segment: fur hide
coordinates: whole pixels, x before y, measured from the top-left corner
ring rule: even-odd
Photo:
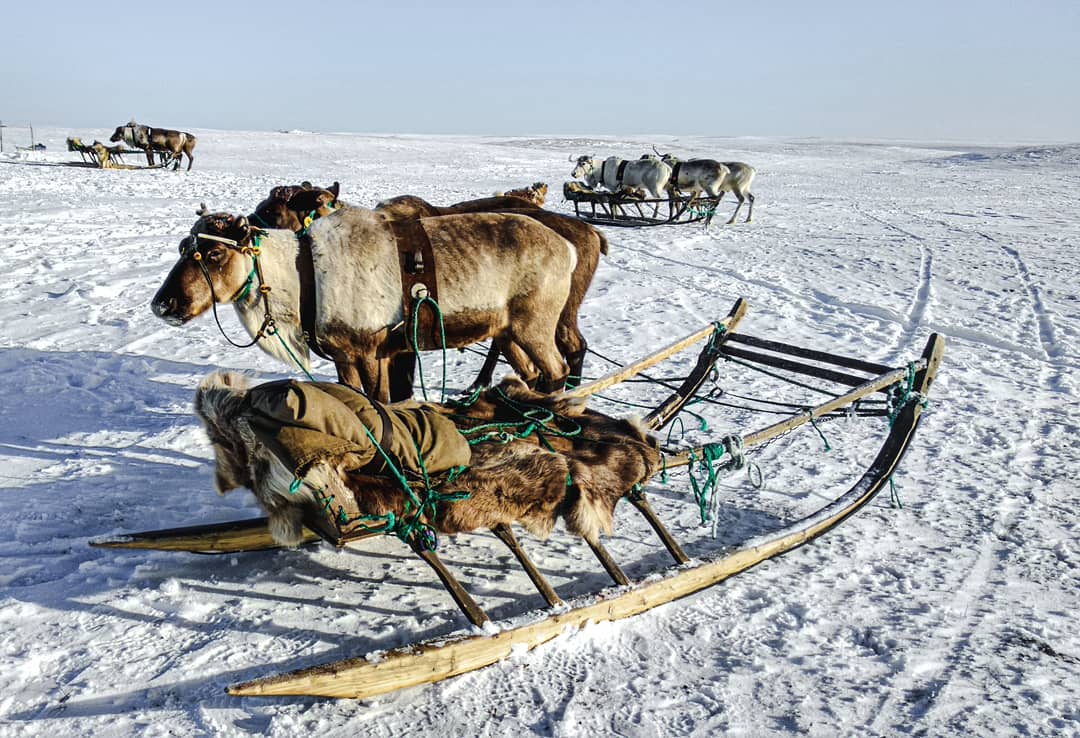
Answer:
[[[584,401],[534,393],[518,380],[510,379],[483,394],[477,403],[465,409],[432,405],[428,407],[454,420],[463,429],[483,422],[520,422],[522,407],[549,409],[561,422],[581,429],[572,437],[547,436],[557,452],[550,451],[532,438],[505,443],[489,442],[474,444],[469,468],[439,490],[469,493],[467,499],[437,504],[433,515],[425,515],[423,522],[448,535],[517,522],[537,536],[547,537],[560,517],[570,532],[596,543],[601,532],[611,534],[615,504],[636,484],[646,481],[659,467],[659,444],[636,422],[615,419],[587,410]],[[271,533],[280,544],[293,545],[299,542],[304,509],[317,504],[310,487],[318,487],[351,515],[405,515],[405,494],[395,479],[362,473],[353,454],[326,455],[307,470],[301,490],[290,490],[295,476],[252,429],[250,391],[242,375],[221,371],[206,378],[196,392],[195,409],[214,447],[217,489],[222,493],[241,486],[251,489],[270,517]]]

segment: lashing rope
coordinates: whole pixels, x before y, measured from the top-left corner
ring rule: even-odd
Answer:
[[[417,371],[419,375],[423,399],[428,400],[423,372],[422,360],[418,340],[419,312],[421,307],[426,303],[430,303],[438,319],[441,343],[442,357],[442,375],[441,402],[446,403],[447,370],[446,349],[446,340],[443,316],[437,302],[425,293],[414,305],[412,320],[412,344],[416,357]]]

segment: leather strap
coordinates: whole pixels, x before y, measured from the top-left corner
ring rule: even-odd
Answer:
[[[313,257],[311,247],[311,238],[307,233],[298,237],[298,250],[296,262],[300,284],[300,320],[305,339],[310,349],[317,355],[324,359],[333,360],[321,347],[318,336],[316,318],[316,287],[314,278]]]
[[[413,319],[415,304],[425,296],[438,303],[438,284],[435,258],[431,243],[420,219],[401,221],[392,221],[390,225],[396,242],[399,258],[402,286],[403,309],[405,318],[406,342],[413,350],[429,350],[441,348],[441,340],[437,330],[437,322],[434,310],[427,308],[420,309],[415,330],[418,346],[411,345],[414,332]]]

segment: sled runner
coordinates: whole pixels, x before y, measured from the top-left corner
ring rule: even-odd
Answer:
[[[396,649],[373,661],[354,658],[231,686],[228,693],[243,696],[301,695],[364,698],[461,674],[496,662],[523,648],[530,649],[590,622],[626,618],[716,584],[765,560],[791,550],[831,530],[869,502],[891,477],[910,443],[942,357],[944,340],[932,334],[921,356],[905,366],[891,367],[741,334],[736,330],[746,306],[740,299],[726,319],[614,373],[554,397],[553,403],[590,396],[620,383],[698,341],[707,340],[692,371],[679,384],[667,383],[674,391],[643,418],[644,426],[654,431],[663,428],[698,395],[720,360],[765,370],[770,376],[811,383],[829,398],[813,406],[802,406],[771,425],[690,449],[663,448],[664,470],[690,465],[709,475],[744,465],[747,456],[787,433],[840,416],[875,422],[887,432],[878,452],[857,481],[845,492],[811,514],[712,557],[692,561],[650,507],[643,484],[635,484],[620,493],[644,515],[677,565],[640,583],[629,580],[599,542],[588,542],[617,587],[564,604],[530,563],[507,525],[492,526],[497,536],[510,547],[551,608],[540,612],[531,620],[492,633],[486,614],[438,559],[435,548],[424,545],[421,531],[459,504],[444,497],[430,504],[428,515],[402,538],[434,569],[468,619],[487,630]],[[96,545],[218,552],[265,548],[269,538],[262,524],[252,521],[230,527],[215,526],[136,534]],[[305,511],[304,522],[336,545],[344,545],[371,534],[371,525],[313,509]],[[545,440],[553,454],[574,461],[577,441],[552,426]],[[587,434],[589,417],[602,421],[607,417],[588,410],[579,422]],[[469,421],[455,420],[467,435]],[[451,418],[460,410],[447,410]]]

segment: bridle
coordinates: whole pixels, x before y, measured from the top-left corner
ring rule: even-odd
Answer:
[[[258,257],[261,253],[260,242],[261,231],[249,227],[248,231],[240,241],[204,233],[192,233],[190,245],[181,250],[181,259],[191,258],[199,267],[211,291],[212,309],[215,321],[221,333],[231,345],[240,348],[247,348],[253,346],[264,336],[272,336],[277,332],[276,323],[271,313],[269,298],[271,287],[265,283]],[[232,297],[229,302],[233,303],[247,298],[256,280],[264,305],[264,319],[251,341],[247,343],[238,343],[232,340],[224,330],[218,315],[216,293],[211,276],[198,249],[200,240],[220,243],[232,250],[252,257],[252,269],[243,285]]]

